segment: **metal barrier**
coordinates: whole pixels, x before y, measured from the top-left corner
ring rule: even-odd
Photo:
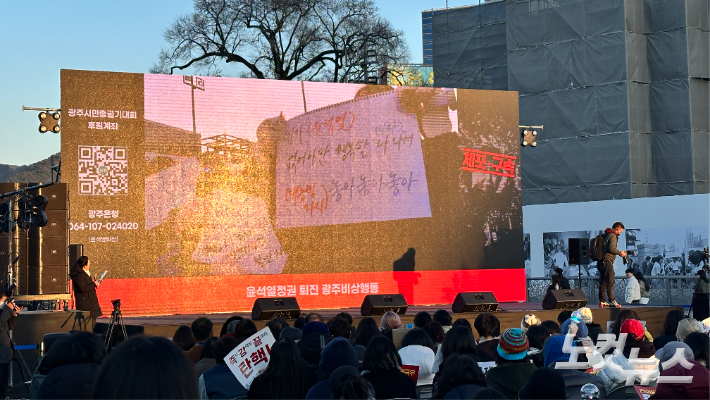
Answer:
[[[694,288],[698,278],[694,276],[654,276],[644,277],[650,286],[650,295],[649,306],[687,306],[691,304]],[[541,302],[544,297],[551,282],[551,278],[538,277],[540,278],[527,278],[527,296],[528,302]],[[599,277],[581,277],[581,288],[587,296],[589,305],[597,305],[598,301]],[[615,277],[614,292],[618,303],[623,304],[626,282],[626,277]],[[572,289],[580,288],[578,277],[567,277]]]

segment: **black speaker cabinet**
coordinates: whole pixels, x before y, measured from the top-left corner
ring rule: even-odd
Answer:
[[[46,208],[46,210],[69,210],[69,198],[67,184],[59,182],[47,187],[41,188],[38,190],[30,193],[34,195],[42,195],[47,197],[48,201]]]
[[[568,238],[569,258],[569,265],[590,264],[589,251],[589,246],[590,240],[583,238]]]
[[[300,308],[295,297],[284,297],[280,298],[260,298],[256,299],[252,309],[252,320],[270,320],[274,318],[293,319],[298,318],[300,314]]]
[[[401,294],[380,294],[376,295],[366,295],[361,306],[361,316],[382,315],[389,311],[393,311],[401,316],[406,312],[408,305],[403,295]]]
[[[41,266],[28,266],[29,294],[39,295],[42,294],[59,294],[68,293],[68,269],[66,265],[45,265]]]
[[[561,290],[552,290],[547,293],[542,302],[542,308],[546,310],[557,309],[577,309],[586,305],[588,301],[587,297],[581,289],[565,289]]]
[[[71,268],[79,257],[83,256],[83,244],[70,244],[69,247],[69,264],[70,268]]]
[[[67,252],[68,245],[66,236],[63,237],[53,237],[31,238],[28,241],[29,245],[28,250],[28,265],[32,266],[53,265],[68,265]]]
[[[458,293],[452,305],[452,310],[455,313],[470,312],[492,312],[497,310],[498,306],[498,302],[495,296],[492,292],[464,292],[462,293]]]

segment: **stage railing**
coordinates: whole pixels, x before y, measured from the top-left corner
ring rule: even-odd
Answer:
[[[667,306],[671,305],[686,306],[691,304],[694,288],[698,278],[694,276],[654,276],[650,277],[644,277],[651,287],[649,305],[658,306]],[[549,277],[527,278],[527,292],[528,302],[541,302],[551,281]],[[581,288],[587,296],[590,305],[597,305],[599,301],[598,295],[599,277],[581,277]],[[617,300],[620,304],[624,304],[626,278],[618,276],[615,279],[614,292]],[[578,277],[568,277],[572,289],[580,288]]]

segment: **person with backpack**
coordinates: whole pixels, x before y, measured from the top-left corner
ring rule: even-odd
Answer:
[[[618,238],[625,228],[622,222],[615,222],[611,228],[607,228],[602,236],[601,251],[602,255],[601,260],[597,260],[597,268],[599,272],[599,296],[600,302],[599,307],[622,307],[616,301],[614,293],[614,284],[615,280],[614,261],[617,255],[625,258],[627,254],[626,251],[617,250]],[[598,247],[594,246],[597,253],[598,253]],[[596,244],[598,245],[598,239]]]

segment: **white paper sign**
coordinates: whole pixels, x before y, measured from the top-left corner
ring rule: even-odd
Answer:
[[[269,328],[266,327],[244,341],[226,356],[224,360],[232,372],[243,386],[248,390],[253,380],[268,366],[271,349],[275,340]]]

